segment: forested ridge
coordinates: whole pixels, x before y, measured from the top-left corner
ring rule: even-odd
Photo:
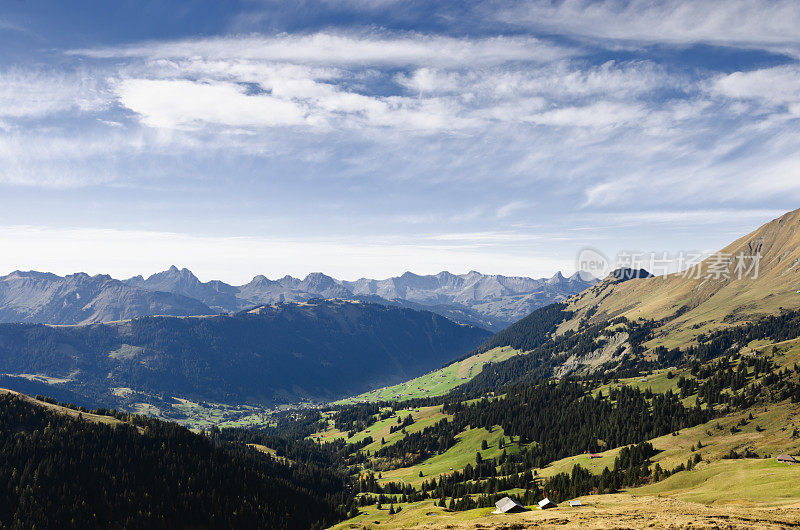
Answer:
[[[0,374],[43,374],[68,380],[59,386],[87,397],[87,401],[120,407],[125,405],[110,389],[123,386],[153,396],[176,396],[225,403],[273,404],[302,398],[328,400],[359,393],[380,384],[397,383],[436,368],[480,344],[490,333],[479,328],[461,325],[431,312],[336,300],[317,300],[300,304],[279,304],[237,314],[206,317],[144,317],[118,323],[56,327],[37,324],[0,324]],[[81,377],[74,380],[68,375],[80,371]],[[22,380],[20,390],[26,390],[31,386]]]
[[[290,466],[241,444],[224,443],[215,437],[195,434],[176,424],[138,416],[129,416],[127,422],[110,425],[75,419],[27,402],[11,394],[0,394],[0,528],[312,528],[336,521],[341,515],[336,509],[347,496],[344,477],[323,466],[298,462]]]
[[[547,381],[523,384],[510,388],[501,399],[483,399],[469,405],[457,399],[443,402],[443,412],[453,415],[453,421],[443,420],[376,452],[375,457],[386,461],[392,467],[407,466],[444,451],[456,443],[455,436],[467,428],[483,427],[490,430],[496,426],[502,427],[505,433],[523,444],[536,443],[527,445],[517,454],[508,456],[508,462],[519,462],[518,471],[541,466],[566,456],[639,442],[707,421],[713,416],[712,410],[684,406],[675,393],[655,394],[629,387],[615,388],[607,395],[590,395],[591,384],[583,381],[563,380],[559,382]]]

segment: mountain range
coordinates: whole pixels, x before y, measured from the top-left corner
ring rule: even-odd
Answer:
[[[432,311],[456,321],[496,331],[505,327],[539,307],[562,300],[595,284],[597,280],[584,278],[578,273],[566,278],[560,272],[549,278],[512,277],[471,272],[459,275],[443,272],[433,275],[418,275],[408,272],[400,276],[381,280],[363,278],[355,281],[339,280],[321,273],[312,273],[301,279],[287,276],[273,281],[260,274],[244,285],[236,286],[217,280],[202,282],[189,269],[173,267],[148,277],[136,276],[126,280],[116,280],[107,275],[90,276],[81,272],[63,277],[48,273],[16,271],[0,279],[0,322],[22,322],[60,324],[83,324],[119,320],[151,315],[189,316],[236,312],[263,304],[303,301],[319,298],[351,299]]]

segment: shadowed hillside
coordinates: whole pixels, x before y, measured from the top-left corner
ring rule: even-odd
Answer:
[[[114,399],[111,392],[117,387],[153,394],[227,402],[287,403],[299,399],[332,399],[415,377],[473,348],[489,335],[485,330],[457,324],[433,313],[348,301],[316,301],[265,306],[230,316],[194,317],[147,317],[114,323],[65,327],[13,324],[0,325],[0,373],[24,375],[62,387],[107,402]]]

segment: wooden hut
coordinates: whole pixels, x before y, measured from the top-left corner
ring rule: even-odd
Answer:
[[[545,498],[538,502],[539,509],[545,510],[544,509],[554,508],[558,505],[549,499],[549,498],[545,497]]]
[[[529,510],[523,506],[519,503],[509,497],[505,497],[496,502],[496,509],[493,513],[499,514],[500,513],[517,513],[527,511]]]
[[[790,455],[786,454],[782,454],[777,457],[777,461],[780,462],[791,464],[797,464],[798,460],[794,457]]]

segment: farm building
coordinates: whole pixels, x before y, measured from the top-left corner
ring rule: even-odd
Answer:
[[[554,508],[557,507],[557,504],[545,497],[545,498],[538,502],[539,509],[545,510],[544,509]]]
[[[593,453],[589,455],[591,459],[601,458],[601,455],[600,455],[596,453]]]
[[[777,461],[790,464],[794,464],[798,463],[798,460],[793,457],[793,456],[785,454],[784,454],[777,456]]]
[[[572,507],[576,507],[583,506],[580,500],[574,499],[576,500],[571,500],[569,501],[569,505]]]
[[[528,511],[528,509],[509,497],[505,497],[495,503],[497,508],[493,513],[516,513],[521,512]]]

